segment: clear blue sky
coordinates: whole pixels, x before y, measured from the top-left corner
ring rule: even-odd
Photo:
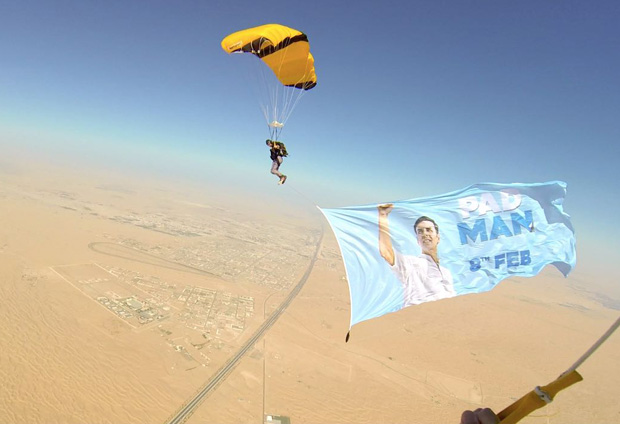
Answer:
[[[497,1],[453,0],[269,2],[215,0],[203,1],[108,1],[0,0],[0,135],[5,142],[27,141],[34,146],[85,153],[103,159],[106,153],[130,164],[158,163],[170,173],[183,173],[192,168],[227,169],[265,192],[282,189],[297,197],[293,187],[319,205],[329,207],[397,200],[444,193],[478,182],[538,182],[561,179],[569,184],[565,206],[577,229],[578,255],[618,260],[620,231],[615,223],[619,208],[620,150],[620,1]],[[304,31],[309,38],[318,76],[318,86],[304,96],[288,123],[282,137],[292,153],[283,166],[291,186],[277,187],[268,172],[270,164],[264,141],[269,132],[237,56],[227,56],[220,47],[220,40],[231,32],[266,23],[279,23]]]

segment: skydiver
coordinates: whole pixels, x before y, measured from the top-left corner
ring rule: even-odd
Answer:
[[[268,139],[267,138],[266,144],[270,149],[270,157],[272,161],[271,173],[280,178],[278,184],[281,185],[285,183],[287,176],[283,174],[278,170],[283,161],[283,157],[288,155],[284,143]]]

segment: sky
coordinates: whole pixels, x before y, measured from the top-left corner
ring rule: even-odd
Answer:
[[[0,0],[0,144],[53,157],[86,157],[112,167],[146,168],[171,176],[186,175],[225,190],[237,183],[251,188],[256,193],[306,201],[322,207],[347,206],[432,196],[457,190],[479,182],[522,183],[561,180],[569,184],[565,206],[576,228],[578,261],[596,268],[612,265],[620,250],[620,230],[615,222],[619,208],[620,106],[620,2],[614,1],[553,1],[443,0],[270,2],[216,0],[202,1],[114,1]],[[305,94],[287,122],[282,138],[291,153],[281,168],[290,177],[285,186],[277,187],[264,141],[269,132],[239,55],[226,55],[219,43],[229,33],[267,23],[280,23],[307,33],[319,84]]]

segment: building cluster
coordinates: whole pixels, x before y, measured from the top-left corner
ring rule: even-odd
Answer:
[[[239,333],[245,329],[246,320],[254,315],[254,298],[250,296],[237,296],[229,292],[188,285],[181,288],[178,284],[164,281],[159,278],[116,267],[108,267],[107,270],[116,277],[118,281],[127,284],[132,295],[128,297],[122,297],[110,292],[96,298],[100,303],[120,317],[135,324],[143,325],[166,318],[169,321],[180,322],[188,328],[205,333],[218,335],[223,331],[229,330]]]
[[[161,320],[167,317],[167,315],[162,313],[158,310],[153,308],[147,303],[139,300],[136,295],[129,297],[122,298],[112,294],[108,296],[98,296],[97,301],[120,318],[127,320],[133,325],[138,324],[142,325],[147,324],[156,320]]]
[[[269,288],[274,291],[286,291],[299,281],[316,250],[320,235],[320,229],[313,230],[307,227],[265,219],[250,222],[244,214],[211,207],[202,215],[169,216],[163,213],[132,214],[100,214],[102,218],[172,236],[169,243],[160,241],[157,245],[150,244],[144,239],[118,239],[117,243],[144,254],[142,262],[159,264],[216,277],[233,284],[241,282]],[[171,347],[186,357],[195,356],[204,366],[212,352],[222,349],[245,330],[255,312],[254,297],[235,294],[231,291],[190,285],[182,281],[165,281],[160,278],[117,267],[106,267],[108,271],[127,289],[123,297],[101,291],[96,295],[98,302],[122,319],[139,329],[156,325]],[[179,334],[179,328],[185,328],[202,336],[198,344],[190,333]]]

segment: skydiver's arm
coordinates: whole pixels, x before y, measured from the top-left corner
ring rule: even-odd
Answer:
[[[394,206],[391,203],[377,206],[378,212],[379,242],[379,251],[382,257],[387,261],[390,266],[393,266],[395,262],[395,257],[388,225],[388,216]]]

